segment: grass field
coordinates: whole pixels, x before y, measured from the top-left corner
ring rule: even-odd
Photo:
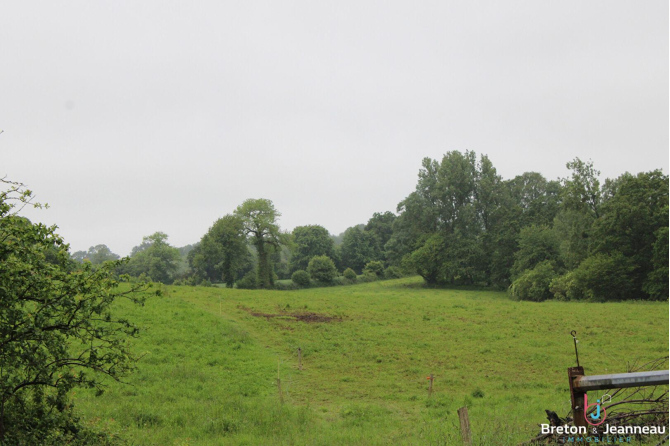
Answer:
[[[154,445],[295,444],[323,445],[368,444],[461,444],[456,409],[468,406],[475,444],[506,445],[528,440],[538,432],[537,424],[545,421],[544,408],[565,416],[570,408],[566,368],[575,365],[571,330],[578,331],[580,362],[588,374],[626,372],[628,363],[654,360],[668,354],[668,302],[631,302],[621,303],[515,302],[500,292],[424,288],[419,277],[357,285],[289,291],[252,291],[168,286],[166,296],[150,299],[143,308],[119,303],[118,310],[145,328],[134,344],[137,352],[144,355],[128,385],[113,383],[101,398],[82,390],[75,395],[77,407],[88,422],[128,440],[129,444]],[[428,397],[428,374],[435,376],[433,396]],[[297,348],[301,348],[303,369],[298,368]],[[281,379],[283,405],[277,388],[277,376]]]

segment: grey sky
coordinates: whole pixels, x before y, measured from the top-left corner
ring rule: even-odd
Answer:
[[[34,220],[57,225],[74,252],[102,242],[123,256],[146,235],[161,230],[176,247],[196,242],[218,217],[231,212],[247,198],[269,198],[283,215],[280,221],[283,230],[306,224],[321,224],[334,234],[366,220],[375,212],[391,210],[414,189],[422,157],[440,158],[447,150],[471,150],[488,155],[504,179],[533,169],[552,179],[568,175],[564,164],[575,157],[592,160],[604,178],[660,168],[668,172],[668,0],[632,1],[530,1],[338,2],[178,2],[156,1],[126,2],[5,2],[0,12],[0,175],[25,183],[52,209],[25,213]]]

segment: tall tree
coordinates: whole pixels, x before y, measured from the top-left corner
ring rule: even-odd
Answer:
[[[372,234],[357,227],[349,227],[345,232],[340,250],[341,262],[344,269],[349,268],[353,269],[357,274],[361,274],[366,263],[374,260],[378,260],[379,254],[375,248],[375,240]]]
[[[211,281],[224,281],[228,287],[233,288],[239,269],[250,260],[242,219],[235,215],[226,215],[216,221],[189,255],[190,264],[197,274],[206,278]]]
[[[305,226],[297,226],[292,232],[292,253],[290,265],[290,272],[298,270],[306,270],[310,260],[314,257],[325,255],[332,259],[335,257],[334,250],[334,242],[329,233],[324,227],[317,225],[309,225]]]
[[[272,266],[270,260],[270,255],[282,245],[286,243],[280,231],[277,221],[281,214],[275,209],[271,200],[265,199],[248,199],[235,210],[234,214],[241,219],[244,231],[251,240],[257,251],[258,258],[257,275],[257,286],[261,288],[273,288],[274,284],[274,276]]]
[[[601,205],[600,216],[595,222],[592,229],[593,239],[590,252],[610,255],[613,259],[624,258],[635,266],[629,275],[629,279],[637,296],[633,295],[627,296],[631,298],[646,297],[643,289],[652,289],[651,283],[647,283],[658,276],[652,272],[668,262],[660,259],[662,240],[667,237],[668,219],[668,177],[659,170],[634,175],[625,174],[616,179],[611,186],[610,198]],[[667,275],[660,286],[667,287]],[[668,298],[663,296],[655,294],[655,298]],[[624,257],[618,257],[618,252]]]
[[[375,250],[378,254],[379,260],[386,260],[386,245],[392,236],[393,234],[393,224],[397,217],[394,213],[388,211],[383,213],[374,213],[365,226],[365,230],[374,238]]]

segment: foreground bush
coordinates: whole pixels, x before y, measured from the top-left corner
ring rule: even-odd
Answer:
[[[308,287],[310,284],[310,274],[303,270],[297,270],[292,274],[291,279],[293,283],[300,287]]]
[[[337,270],[332,259],[324,255],[322,256],[317,256],[312,258],[309,262],[307,271],[313,280],[323,283],[328,284],[332,283],[337,274]]]
[[[526,271],[518,278],[514,281],[510,287],[510,292],[514,298],[521,300],[542,301],[552,298],[552,295],[549,289],[552,281],[556,275],[552,261],[542,261],[534,268]]]
[[[236,282],[236,287],[239,289],[257,289],[257,275],[255,270],[251,270],[245,274],[242,278]]]

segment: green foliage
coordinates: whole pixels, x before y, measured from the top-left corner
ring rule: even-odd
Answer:
[[[510,292],[513,297],[519,300],[526,300],[540,302],[551,298],[552,295],[549,289],[550,285],[556,274],[553,262],[546,260],[536,265],[535,267],[524,272],[514,281],[510,287]]]
[[[377,278],[384,278],[384,267],[383,262],[379,261],[371,261],[366,264],[363,271],[364,274],[373,274],[377,276]]]
[[[232,288],[238,276],[239,270],[250,262],[250,255],[248,250],[242,220],[236,215],[226,215],[216,221],[203,237],[200,242],[188,255],[190,265],[198,276],[214,282],[223,280],[228,287]]]
[[[395,279],[402,278],[404,275],[402,271],[399,267],[394,266],[390,266],[384,270],[384,277],[387,279]]]
[[[332,259],[325,255],[323,256],[317,256],[312,258],[309,262],[307,270],[312,279],[318,282],[326,284],[330,284],[337,275],[337,270]]]
[[[465,154],[455,151],[446,153],[440,162],[428,158],[424,159],[415,191],[397,206],[403,214],[399,219],[403,224],[399,226],[406,231],[405,237],[392,237],[388,244],[391,258],[397,258],[398,247],[411,247],[412,253],[404,257],[405,263],[419,272],[429,284],[473,284],[487,282],[490,277],[490,260],[495,249],[495,238],[490,236],[496,224],[496,217],[502,201],[503,183],[487,157],[482,156],[478,162],[475,153],[468,150]]]
[[[656,231],[656,240],[654,244],[652,262],[653,269],[648,275],[644,285],[644,290],[652,299],[657,300],[668,299],[669,294],[668,287],[669,270],[668,266],[669,248],[669,239],[668,235],[669,231],[669,227],[663,227]],[[665,211],[667,214],[667,206]]]
[[[560,208],[562,188],[560,183],[556,181],[547,181],[540,173],[534,172],[526,172],[505,183],[510,193],[511,202],[507,205],[515,207],[520,211],[519,218],[520,227],[527,226],[532,224],[539,225],[551,225]]]
[[[540,263],[544,261],[549,261],[556,262],[559,258],[559,240],[555,232],[550,228],[546,226],[538,226],[532,225],[521,229],[518,244],[518,250],[514,255],[515,262],[512,271],[512,277],[518,277],[527,270],[533,268]]]
[[[257,274],[255,270],[250,270],[239,280],[235,283],[236,288],[241,289],[254,289],[258,288],[257,281]]]
[[[291,279],[293,283],[300,287],[308,287],[310,284],[310,274],[303,270],[297,270],[292,274]]]
[[[0,321],[0,444],[85,444],[95,436],[82,428],[72,413],[68,393],[78,387],[87,387],[102,392],[104,376],[118,380],[134,369],[135,357],[127,341],[137,335],[138,329],[128,320],[116,317],[111,311],[116,299],[125,298],[140,304],[144,301],[134,293],[144,286],[139,284],[124,292],[119,292],[114,270],[125,261],[109,261],[94,270],[90,262],[77,269],[70,259],[68,246],[52,227],[32,223],[15,215],[14,205],[29,203],[31,195],[18,184],[11,183],[10,189],[0,194]],[[105,444],[101,437],[98,444]]]
[[[439,234],[434,234],[428,238],[422,246],[405,258],[405,263],[408,269],[415,271],[429,284],[432,285],[444,282],[442,274],[443,266],[445,262],[444,254],[445,248],[444,238]]]
[[[310,259],[316,256],[326,255],[332,259],[334,256],[334,242],[327,230],[323,227],[318,225],[311,225],[307,226],[297,226],[292,232],[293,239],[292,250],[292,255],[290,265],[290,271],[306,270]]]
[[[620,253],[616,252],[612,254],[596,254],[585,259],[573,273],[576,289],[583,290],[582,297],[599,301],[606,301],[632,299],[643,297],[636,293],[635,284],[631,277],[635,270],[635,266],[631,259],[624,256]]]
[[[256,269],[257,273],[256,286],[260,288],[272,289],[274,285],[274,274],[270,260],[270,256],[274,251],[279,250],[281,245],[286,244],[285,236],[280,231],[276,220],[282,215],[275,209],[271,200],[263,199],[248,199],[235,209],[234,215],[241,219],[244,232],[251,240],[257,251],[258,264]]]
[[[554,231],[557,239],[560,258],[565,266],[569,269],[574,269],[587,257],[592,238],[592,229],[594,218],[590,213],[582,212],[575,210],[565,209],[558,213],[554,221]]]
[[[363,230],[358,227],[350,227],[345,231],[340,249],[341,262],[343,267],[353,269],[356,273],[361,273],[366,263],[370,261],[381,259],[381,253],[377,250],[377,246],[375,236],[371,233]]]
[[[343,277],[347,280],[353,283],[357,280],[357,276],[354,270],[350,268],[348,268],[343,271]]]
[[[583,299],[586,291],[582,287],[582,285],[575,276],[574,271],[570,271],[563,275],[555,277],[551,282],[549,287],[550,291],[556,299],[564,301]]]
[[[634,290],[635,298],[648,298],[647,290],[653,294],[654,298],[668,298],[662,291],[667,285],[667,275],[662,277],[663,269],[668,265],[667,255],[663,259],[662,250],[667,248],[667,243],[659,242],[668,226],[668,176],[657,170],[636,175],[624,174],[609,184],[609,199],[601,206],[600,216],[593,224],[593,240],[590,251],[594,253],[608,254],[614,257],[619,253],[629,260],[634,269],[628,275]]]
[[[181,256],[178,249],[171,246],[166,242],[168,237],[165,233],[157,232],[149,236],[145,236],[141,245],[134,247],[131,253],[131,257],[129,262],[125,267],[121,267],[119,271],[138,277],[144,275],[154,281],[169,284],[175,279],[175,275],[178,269]]]
[[[99,265],[107,261],[112,261],[120,259],[120,256],[114,253],[104,244],[94,246],[90,247],[88,251],[78,251],[71,255],[72,259],[80,263],[87,261],[94,265]]]
[[[365,226],[364,230],[372,236],[374,246],[374,250],[379,256],[380,260],[386,258],[385,251],[385,246],[391,238],[393,234],[393,225],[397,217],[391,212],[387,212],[381,213],[374,213]]]
[[[573,161],[567,163],[566,167],[572,171],[570,178],[563,179],[563,188],[562,197],[564,209],[571,210],[591,215],[596,218],[599,216],[599,209],[602,202],[602,197],[599,179],[600,172],[594,169],[592,161],[585,162],[576,157]]]

